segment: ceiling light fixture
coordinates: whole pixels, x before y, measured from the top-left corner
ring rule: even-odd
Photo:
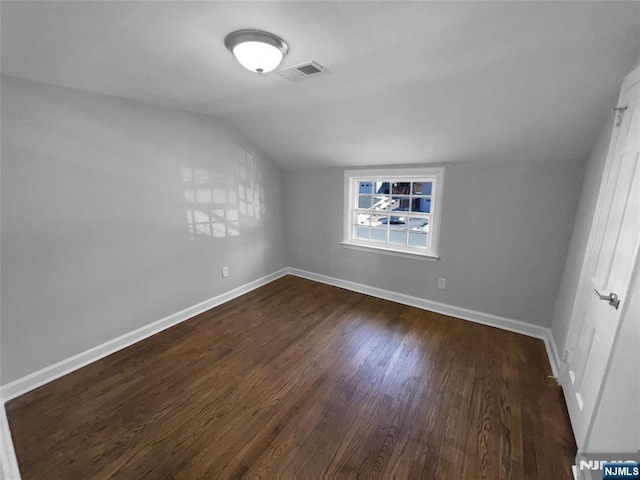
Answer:
[[[246,29],[233,32],[226,36],[224,42],[226,47],[231,51],[242,66],[251,71],[260,74],[270,72],[276,69],[280,64],[282,60],[289,50],[288,44],[281,38],[268,32],[257,30]]]

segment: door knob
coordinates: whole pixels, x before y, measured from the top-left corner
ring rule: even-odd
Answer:
[[[599,300],[607,301],[607,302],[617,310],[619,306],[620,302],[620,300],[617,295],[617,294],[612,292],[608,295],[603,295],[598,292],[595,288],[594,291],[599,298]]]

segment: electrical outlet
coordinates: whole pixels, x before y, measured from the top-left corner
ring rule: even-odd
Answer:
[[[444,290],[446,287],[446,279],[442,278],[439,278],[438,281],[438,289],[440,289]]]
[[[562,356],[562,362],[566,363],[568,359],[569,355],[569,350],[567,349],[565,349]]]
[[[224,266],[223,268],[222,266],[222,277],[225,278],[229,276],[229,268],[228,266]]]

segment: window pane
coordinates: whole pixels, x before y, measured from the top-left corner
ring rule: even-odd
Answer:
[[[413,194],[416,195],[431,195],[432,189],[432,182],[413,182]]]
[[[422,198],[412,198],[411,203],[411,211],[417,212],[430,213],[431,211],[431,199],[423,197]]]
[[[369,194],[373,193],[373,182],[371,181],[359,181],[358,184],[358,193],[361,194]]]
[[[371,231],[371,240],[373,241],[384,242],[388,241],[386,235],[387,231],[386,229],[378,228],[372,228]]]
[[[401,214],[399,215],[390,215],[389,220],[389,228],[397,230],[406,230],[407,226],[407,217]]]
[[[394,196],[391,201],[391,210],[408,211],[410,204],[410,197],[406,197]]]
[[[355,228],[355,234],[356,238],[368,240],[369,236],[369,228],[367,227],[362,227],[358,226],[356,227]]]
[[[410,190],[411,184],[408,182],[398,182],[392,184],[392,194],[401,194],[408,195],[410,194]]]
[[[373,209],[378,210],[389,210],[391,201],[390,197],[386,196],[382,197],[383,196],[374,196],[373,199]]]
[[[375,182],[374,185],[374,192],[372,193],[383,194],[389,194],[390,186],[389,182]]]
[[[369,225],[370,215],[368,214],[358,213],[354,213],[354,224],[361,225]]]
[[[368,196],[364,196],[360,195],[358,198],[358,208],[364,208],[368,209],[371,208],[372,204],[372,197]]]
[[[390,230],[389,235],[389,243],[399,244],[404,245],[405,243],[406,236],[406,232],[404,231],[398,231]]]
[[[408,245],[418,247],[422,247],[426,248],[427,238],[427,234],[419,232],[414,232],[410,231],[408,234]]]
[[[408,225],[410,230],[417,231],[428,232],[429,230],[428,219],[423,218],[411,217]]]
[[[388,216],[386,215],[379,215],[375,214],[370,216],[371,218],[371,226],[386,226],[388,223]]]

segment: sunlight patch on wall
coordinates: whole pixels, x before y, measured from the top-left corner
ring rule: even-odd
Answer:
[[[246,215],[253,218],[259,219],[264,212],[264,189],[262,185],[261,171],[258,167],[257,160],[254,156],[247,152],[239,146],[237,148],[237,175],[239,180],[238,187],[239,209],[241,215]]]
[[[203,168],[188,166],[182,168],[182,180],[185,185],[184,196],[186,203],[187,229],[192,239],[204,237],[222,238],[240,235],[240,224],[242,216],[258,220],[264,215],[265,207],[261,173],[257,159],[241,147],[237,145],[235,162],[228,167],[233,173],[225,173]]]
[[[219,173],[201,168],[183,167],[182,172],[183,181],[187,187],[184,193],[187,204],[187,228],[192,239],[201,236],[205,236],[219,238],[239,235],[239,219],[237,205],[236,184],[234,176]]]

